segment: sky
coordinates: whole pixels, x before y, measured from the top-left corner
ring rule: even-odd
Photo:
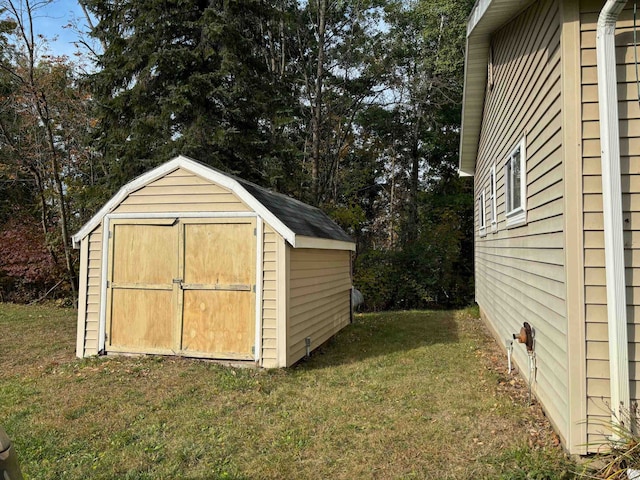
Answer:
[[[37,11],[34,18],[34,28],[36,32],[43,35],[48,39],[50,50],[53,55],[67,55],[72,58],[76,50],[74,43],[78,38],[77,30],[68,26],[71,24],[76,24],[82,29],[86,31],[86,21],[81,8],[75,0],[54,0],[50,3]]]

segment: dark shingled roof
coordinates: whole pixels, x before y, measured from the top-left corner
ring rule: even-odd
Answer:
[[[321,210],[285,195],[273,192],[237,177],[232,177],[241,184],[243,188],[270,211],[292,231],[298,235],[350,242],[354,241],[342,229]],[[231,175],[221,172],[225,175]]]

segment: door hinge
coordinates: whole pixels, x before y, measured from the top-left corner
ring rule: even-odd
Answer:
[[[112,282],[108,281],[106,283],[107,288],[109,288],[111,283]]]
[[[255,354],[255,346],[252,346],[251,348],[251,352],[254,356]]]
[[[108,234],[108,238],[111,239],[112,237],[112,231],[109,231]]]
[[[257,228],[254,228],[253,231],[254,236],[257,236]]]
[[[256,285],[254,284],[252,288],[254,294],[255,292],[256,294]]]

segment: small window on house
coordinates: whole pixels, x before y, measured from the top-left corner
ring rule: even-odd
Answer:
[[[486,235],[486,200],[485,191],[484,189],[478,197],[478,207],[479,229],[479,234],[482,236]]]
[[[490,172],[490,214],[492,231],[497,231],[497,197],[496,180],[496,176],[495,165],[492,165]]]
[[[508,227],[526,223],[526,158],[525,139],[523,137],[507,158],[505,169],[505,207],[506,223]]]

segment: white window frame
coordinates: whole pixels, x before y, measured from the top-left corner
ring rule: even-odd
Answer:
[[[490,206],[491,228],[494,233],[497,229],[497,195],[496,172],[495,164],[491,166],[490,175]]]
[[[478,214],[479,224],[479,236],[486,236],[486,194],[484,188],[478,197],[478,208],[479,210]]]
[[[511,151],[506,160],[504,169],[505,175],[505,209],[506,223],[507,227],[521,225],[526,223],[526,188],[527,184],[526,175],[526,152],[525,137],[523,137]],[[513,173],[516,166],[519,167],[519,203],[516,204],[514,183],[515,178]],[[519,156],[519,165],[516,164]]]

